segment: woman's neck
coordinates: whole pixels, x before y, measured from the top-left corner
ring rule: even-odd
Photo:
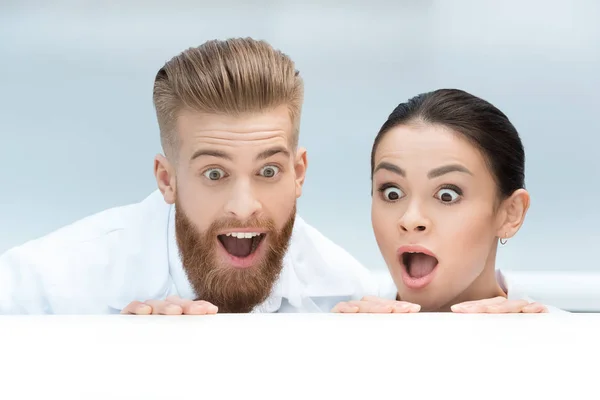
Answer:
[[[473,301],[493,298],[499,296],[507,298],[507,295],[496,278],[495,264],[496,254],[495,249],[490,255],[482,272],[469,287],[450,302],[439,309],[438,312],[450,312],[453,305],[468,301]]]
[[[450,312],[453,305],[469,301],[489,299],[497,297],[507,297],[507,295],[499,284],[496,279],[494,270],[486,270],[478,277],[476,281],[457,297],[447,304],[438,310],[438,312]],[[486,276],[491,273],[491,279]]]

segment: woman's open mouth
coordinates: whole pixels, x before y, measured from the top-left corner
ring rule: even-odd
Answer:
[[[403,270],[402,275],[404,284],[409,288],[414,289],[419,289],[428,285],[433,279],[434,273],[438,264],[438,260],[432,252],[420,246],[415,245],[413,246],[402,246],[398,251],[399,260]]]

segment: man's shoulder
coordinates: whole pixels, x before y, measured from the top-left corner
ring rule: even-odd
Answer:
[[[17,259],[28,260],[33,262],[37,260],[49,262],[54,258],[65,260],[75,260],[78,254],[85,258],[96,250],[109,253],[111,248],[120,245],[127,245],[126,240],[133,230],[144,232],[144,225],[149,225],[153,218],[157,218],[156,212],[160,206],[155,192],[140,202],[106,209],[64,226],[41,237],[30,240],[5,252],[0,258],[6,260]],[[81,258],[76,261],[81,262]]]
[[[160,291],[164,285],[164,262],[167,258],[167,244],[168,206],[154,194],[139,203],[108,209],[82,219],[42,237],[35,239],[13,248],[0,256],[0,312],[39,313],[82,313],[97,312],[104,313],[110,310],[118,310],[136,294]],[[140,275],[140,266],[149,273]]]

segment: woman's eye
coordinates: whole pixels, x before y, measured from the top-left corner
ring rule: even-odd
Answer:
[[[394,201],[399,200],[402,196],[403,198],[404,194],[399,188],[393,187],[389,187],[383,190],[383,192],[384,198],[389,201]]]
[[[437,192],[437,196],[442,202],[447,203],[452,203],[456,202],[459,198],[460,196],[456,191],[451,189],[445,188]]]
[[[267,178],[271,178],[275,176],[279,173],[279,168],[275,166],[266,166],[262,168],[261,169],[259,173],[260,175]]]
[[[222,170],[217,168],[213,168],[208,170],[202,174],[208,179],[214,181],[216,181],[225,177],[225,172]]]

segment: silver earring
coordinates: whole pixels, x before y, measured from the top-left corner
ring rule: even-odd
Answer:
[[[504,238],[500,238],[500,241],[501,245],[505,245],[507,243],[508,239]]]

